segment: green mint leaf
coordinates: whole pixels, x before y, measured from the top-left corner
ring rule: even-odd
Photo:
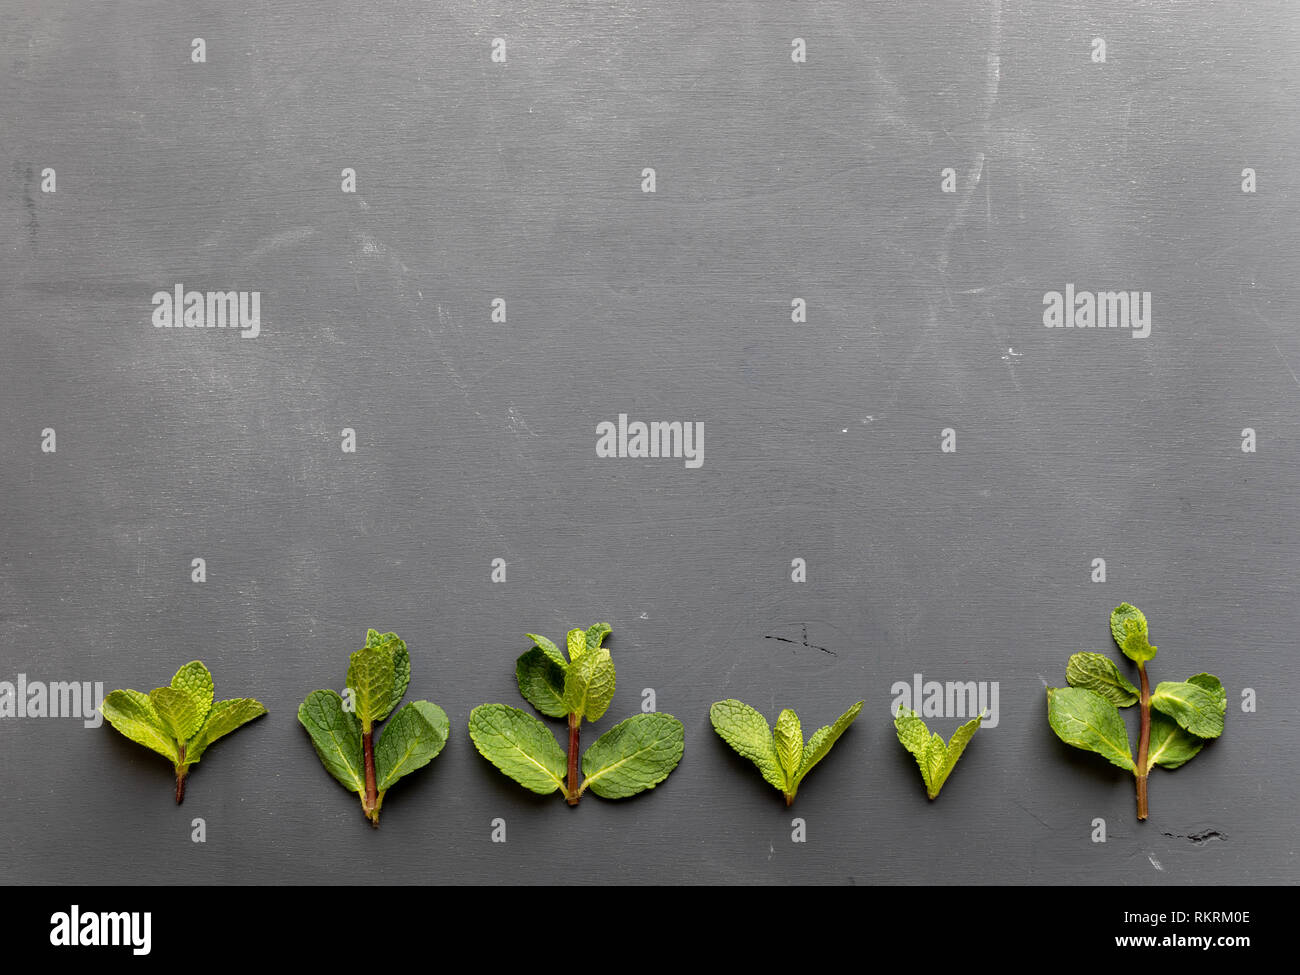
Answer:
[[[1049,724],[1061,740],[1075,747],[1100,754],[1113,764],[1136,773],[1136,767],[1131,754],[1125,726],[1116,705],[1096,692],[1085,688],[1047,688]]]
[[[761,713],[739,700],[728,699],[712,704],[710,711],[710,720],[717,734],[738,753],[754,763],[768,783],[783,793],[789,793],[789,780],[784,771],[775,744],[773,731]]]
[[[174,763],[179,761],[177,744],[174,738],[164,726],[148,695],[137,690],[113,690],[103,700],[100,710],[113,728],[131,740],[153,750]]]
[[[589,789],[602,798],[625,798],[653,788],[665,779],[680,761],[684,750],[684,729],[682,723],[671,715],[663,713],[641,713],[624,720],[597,739],[583,755],[581,766],[585,778],[579,793]]]
[[[572,629],[567,635],[567,646],[569,661],[572,664],[581,658],[588,648],[586,642],[586,635],[585,631],[578,629]]]
[[[608,650],[602,649],[588,652],[580,652],[576,659],[572,659],[565,675],[563,702],[566,712],[579,714],[589,721],[599,720],[608,708],[615,691],[616,673]],[[570,632],[570,638],[575,633],[580,635],[585,647],[585,634],[578,629]],[[570,643],[571,655],[574,644],[571,638]]]
[[[425,766],[442,751],[449,737],[449,722],[444,710],[428,701],[414,701],[399,709],[384,726],[381,737],[375,748],[377,787],[381,796],[399,779]]]
[[[832,725],[820,728],[810,737],[804,748],[801,764],[796,774],[791,779],[790,794],[796,793],[802,781],[815,765],[822,760],[839,738],[855,721],[865,702],[859,701],[846,710]]]
[[[395,633],[391,632],[382,634],[373,629],[368,629],[366,647],[386,647],[392,652],[394,661],[394,678],[391,699],[394,708],[406,694],[410,679],[410,665],[409,652],[405,642]],[[376,717],[376,721],[383,719]]]
[[[1156,656],[1157,648],[1149,644],[1148,627],[1147,620],[1140,610],[1126,602],[1121,604],[1112,611],[1110,625],[1113,638],[1123,653],[1136,663],[1142,664]]]
[[[535,643],[536,647],[540,649],[551,659],[562,668],[567,667],[568,662],[559,648],[550,640],[542,636],[534,634],[524,634]]]
[[[169,686],[154,689],[149,695],[155,711],[162,720],[162,726],[182,745],[195,735],[201,726],[206,713],[200,706],[199,702],[188,692]]]
[[[196,660],[183,665],[176,673],[171,682],[171,686],[190,695],[194,700],[199,710],[205,715],[209,712],[213,705],[214,693],[214,685],[212,675],[201,661]]]
[[[611,625],[605,622],[600,622],[588,627],[585,633],[585,646],[587,650],[593,650],[600,649],[605,637],[609,635],[612,630]]]
[[[1159,712],[1151,713],[1148,759],[1148,770],[1157,765],[1169,769],[1177,768],[1195,756],[1205,744],[1205,740],[1189,733],[1179,726],[1175,720]]]
[[[298,711],[298,719],[310,735],[314,747],[324,766],[334,778],[351,791],[362,795],[365,791],[364,768],[360,722],[355,713],[345,710],[341,696],[333,690],[318,690],[310,693],[302,703]]]
[[[775,750],[787,782],[791,782],[802,764],[804,744],[800,720],[794,710],[786,709],[780,713],[772,733]]]
[[[922,720],[915,712],[900,708],[895,719],[895,726],[898,739],[917,761],[929,799],[936,799],[972,737],[981,725],[983,714],[962,725],[956,730],[947,744],[938,733],[931,734]]]
[[[502,704],[484,704],[472,710],[469,721],[469,734],[477,750],[503,773],[531,791],[541,794],[548,794],[559,789],[567,795],[563,782],[567,769],[567,756],[545,724],[541,720],[525,711]]]
[[[351,654],[346,686],[352,691],[356,714],[361,723],[363,733],[371,733],[375,723],[381,721],[390,713],[398,701],[393,698],[398,670],[395,649],[391,643],[366,647]]]
[[[569,712],[563,700],[567,666],[556,662],[543,648],[537,646],[526,652],[518,658],[516,665],[516,677],[521,695],[541,713],[550,717],[565,717]]]
[[[1095,692],[1120,707],[1132,706],[1140,700],[1140,692],[1120,672],[1116,664],[1103,654],[1090,652],[1080,652],[1070,657],[1066,672],[1066,679],[1070,686],[1086,688]]]
[[[1202,683],[1182,682],[1162,682],[1157,685],[1151,697],[1151,708],[1172,718],[1183,728],[1201,738],[1217,738],[1223,733],[1226,708],[1226,694],[1217,678],[1202,674],[1197,676]],[[1207,687],[1204,682],[1208,679],[1214,682]]]
[[[185,765],[192,765],[198,762],[206,750],[212,743],[258,717],[267,714],[267,710],[259,701],[249,698],[241,698],[216,702],[208,713],[201,728],[186,746]]]

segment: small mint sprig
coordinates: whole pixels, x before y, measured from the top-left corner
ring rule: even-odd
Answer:
[[[369,629],[365,647],[351,654],[347,677],[348,701],[330,688],[311,692],[299,707],[298,716],[325,768],[346,788],[358,794],[365,817],[376,828],[386,792],[403,777],[425,766],[442,751],[449,737],[449,720],[440,706],[424,700],[410,702],[394,713],[410,683],[410,661],[406,643],[394,633],[382,633]],[[380,739],[375,741],[376,726],[387,718]]]
[[[173,762],[176,780],[175,799],[178,805],[183,801],[188,774],[192,766],[198,763],[211,744],[250,721],[267,713],[266,708],[253,698],[241,698],[214,702],[214,682],[211,674],[202,662],[196,660],[183,665],[175,674],[169,686],[157,688],[147,694],[131,689],[113,690],[103,701],[99,710],[113,727],[129,739],[149,748]]]
[[[717,734],[738,753],[753,762],[768,783],[783,793],[787,806],[792,805],[800,785],[812,768],[828,754],[834,744],[856,719],[865,702],[860,701],[851,706],[832,725],[819,728],[805,743],[800,720],[796,712],[788,708],[781,711],[773,729],[759,711],[739,700],[729,699],[713,703],[710,709],[710,720]]]
[[[1131,772],[1136,779],[1137,817],[1140,821],[1148,818],[1148,777],[1153,766],[1176,769],[1197,755],[1206,742],[1223,734],[1227,694],[1219,678],[1202,672],[1182,682],[1160,682],[1152,692],[1145,665],[1156,656],[1157,648],[1149,644],[1148,623],[1143,613],[1131,604],[1123,603],[1112,611],[1110,625],[1112,638],[1123,654],[1137,665],[1141,688],[1133,686],[1108,657],[1096,652],[1075,653],[1068,662],[1066,674],[1069,687],[1047,689],[1049,724],[1059,738],[1072,746],[1100,754],[1115,765]],[[1128,735],[1118,708],[1139,704],[1140,718],[1137,761],[1132,756]]]
[[[939,733],[931,734],[924,722],[916,712],[900,707],[895,720],[896,733],[900,742],[914,757],[921,772],[929,800],[936,799],[959,759],[985,717],[983,713],[959,727],[946,744]]]
[[[526,711],[498,703],[482,704],[471,712],[468,730],[477,750],[499,770],[530,791],[544,795],[559,791],[572,807],[588,789],[602,798],[626,798],[659,785],[679,763],[684,751],[684,729],[680,721],[667,713],[642,713],[626,719],[599,737],[579,759],[580,726],[583,720],[594,722],[604,716],[615,692],[616,676],[610,653],[601,646],[611,629],[608,623],[597,623],[585,630],[573,629],[567,635],[567,656],[545,636],[526,634],[535,646],[516,661],[516,678],[521,695],[546,717],[567,718],[569,731],[567,754],[544,722]]]

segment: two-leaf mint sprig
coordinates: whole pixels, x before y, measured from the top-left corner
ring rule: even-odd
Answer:
[[[946,744],[939,733],[931,734],[924,722],[916,712],[900,707],[895,718],[896,733],[900,742],[915,758],[930,800],[936,799],[966,747],[981,725],[984,714],[979,715],[958,728]]]
[[[214,681],[203,662],[197,660],[186,664],[177,671],[169,686],[157,688],[147,694],[131,689],[114,690],[105,698],[99,709],[113,727],[128,738],[172,760],[176,781],[175,799],[178,804],[183,801],[188,773],[213,742],[267,712],[261,703],[249,697],[214,702]]]
[[[787,807],[792,804],[802,781],[813,767],[824,758],[834,744],[856,719],[865,702],[856,702],[831,725],[819,728],[805,743],[800,720],[794,710],[781,710],[774,729],[759,711],[739,700],[727,699],[713,704],[710,709],[710,721],[718,735],[738,753],[755,764],[765,780],[784,795]]]
[[[1199,753],[1205,741],[1222,735],[1226,710],[1226,692],[1219,678],[1209,674],[1199,673],[1182,682],[1160,682],[1152,693],[1145,664],[1155,657],[1158,649],[1148,643],[1148,622],[1140,610],[1124,602],[1111,612],[1111,634],[1122,653],[1137,665],[1141,688],[1134,687],[1110,659],[1101,653],[1081,652],[1071,656],[1065,673],[1070,687],[1047,689],[1049,723],[1056,734],[1069,745],[1103,755],[1110,762],[1135,774],[1139,821],[1148,816],[1148,774],[1155,765],[1174,770]],[[1127,731],[1118,709],[1136,704],[1141,708],[1137,762],[1132,758]]]
[[[559,791],[571,806],[589,789],[602,798],[625,798],[655,787],[677,766],[684,752],[683,723],[668,713],[640,713],[621,722],[599,737],[578,760],[581,721],[597,722],[605,714],[615,691],[615,670],[609,651],[601,646],[611,629],[608,623],[597,623],[585,630],[573,629],[567,634],[567,656],[545,636],[526,634],[536,645],[517,659],[516,676],[521,695],[546,717],[568,718],[568,751],[563,750],[546,724],[525,710],[498,703],[482,704],[471,712],[468,730],[477,750],[499,770],[530,791],[544,795]]]
[[[376,828],[385,794],[398,779],[425,766],[442,751],[449,737],[449,720],[442,708],[426,700],[413,701],[393,713],[407,691],[410,679],[410,660],[406,644],[394,633],[381,634],[370,628],[364,648],[351,654],[344,697],[331,689],[312,691],[299,707],[298,718],[309,733],[316,751],[326,769],[345,787],[359,795],[364,815]],[[378,740],[374,740],[378,724],[390,716]]]

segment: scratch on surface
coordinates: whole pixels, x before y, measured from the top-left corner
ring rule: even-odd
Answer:
[[[1176,834],[1165,831],[1162,835],[1169,838],[1187,840],[1194,845],[1202,845],[1212,840],[1227,841],[1228,835],[1212,828],[1202,831],[1189,834]]]
[[[536,432],[531,429],[526,422],[516,411],[512,404],[508,408],[508,420],[511,430],[515,433],[526,432],[530,435],[535,437],[539,436]]]
[[[802,640],[797,640],[775,635],[764,635],[763,639],[773,640],[810,649],[816,649],[822,652],[832,655],[838,655],[835,651],[816,645],[810,643],[808,639],[807,625],[802,625]]]
[[[1162,865],[1153,854],[1148,854],[1148,859],[1152,866],[1158,871],[1163,872],[1164,869]]]
[[[1285,367],[1295,383],[1300,387],[1300,378],[1297,378],[1296,374],[1291,368],[1284,355],[1281,351],[1276,342],[1273,342],[1273,346],[1278,355],[1279,359]]]

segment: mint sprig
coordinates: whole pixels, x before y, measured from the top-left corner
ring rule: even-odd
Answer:
[[[921,772],[929,800],[936,799],[966,747],[981,725],[984,713],[958,727],[946,744],[940,734],[931,732],[917,713],[900,707],[895,720],[896,733],[900,742],[914,757]]]
[[[195,660],[183,665],[175,674],[169,686],[157,688],[147,694],[136,690],[122,689],[109,692],[99,710],[113,727],[129,739],[147,747],[172,761],[176,780],[175,799],[179,805],[183,800],[190,767],[198,763],[211,744],[248,722],[267,713],[263,704],[249,697],[214,702],[214,681],[203,662]]]
[[[759,711],[739,700],[729,699],[713,703],[709,718],[718,735],[738,753],[754,763],[768,783],[783,793],[788,807],[792,804],[802,781],[856,719],[864,703],[860,701],[851,706],[831,725],[820,728],[804,743],[801,723],[796,712],[787,708],[780,712],[774,730]]]
[[[348,701],[332,689],[312,691],[302,703],[297,714],[325,768],[338,782],[359,795],[364,815],[376,829],[385,794],[400,779],[426,765],[442,751],[449,737],[449,721],[443,709],[426,700],[410,702],[394,713],[410,682],[410,660],[406,643],[394,633],[383,634],[369,628],[365,647],[351,654],[347,677]],[[377,725],[387,718],[380,737],[375,741]]]
[[[498,769],[528,790],[544,795],[558,791],[574,806],[588,789],[602,798],[626,798],[655,787],[671,773],[684,753],[684,729],[680,721],[667,713],[638,713],[608,730],[579,757],[581,721],[597,722],[605,715],[615,691],[616,675],[611,655],[601,644],[612,630],[606,622],[568,632],[566,653],[542,635],[526,634],[535,645],[516,661],[516,679],[521,695],[546,717],[567,718],[569,732],[567,753],[544,722],[525,710],[498,703],[482,704],[471,712],[468,730],[477,750]]]
[[[1124,602],[1112,611],[1110,625],[1113,639],[1123,654],[1137,665],[1141,688],[1135,688],[1102,653],[1077,653],[1070,658],[1066,673],[1069,687],[1047,689],[1049,724],[1060,739],[1073,746],[1100,754],[1113,764],[1132,773],[1136,778],[1137,818],[1144,821],[1148,816],[1148,777],[1152,767],[1177,768],[1199,753],[1205,742],[1223,734],[1227,694],[1219,678],[1209,674],[1196,674],[1182,682],[1160,682],[1152,692],[1145,665],[1156,656],[1157,648],[1149,644],[1148,622],[1141,610]],[[1140,706],[1138,754],[1135,762],[1119,707]]]

